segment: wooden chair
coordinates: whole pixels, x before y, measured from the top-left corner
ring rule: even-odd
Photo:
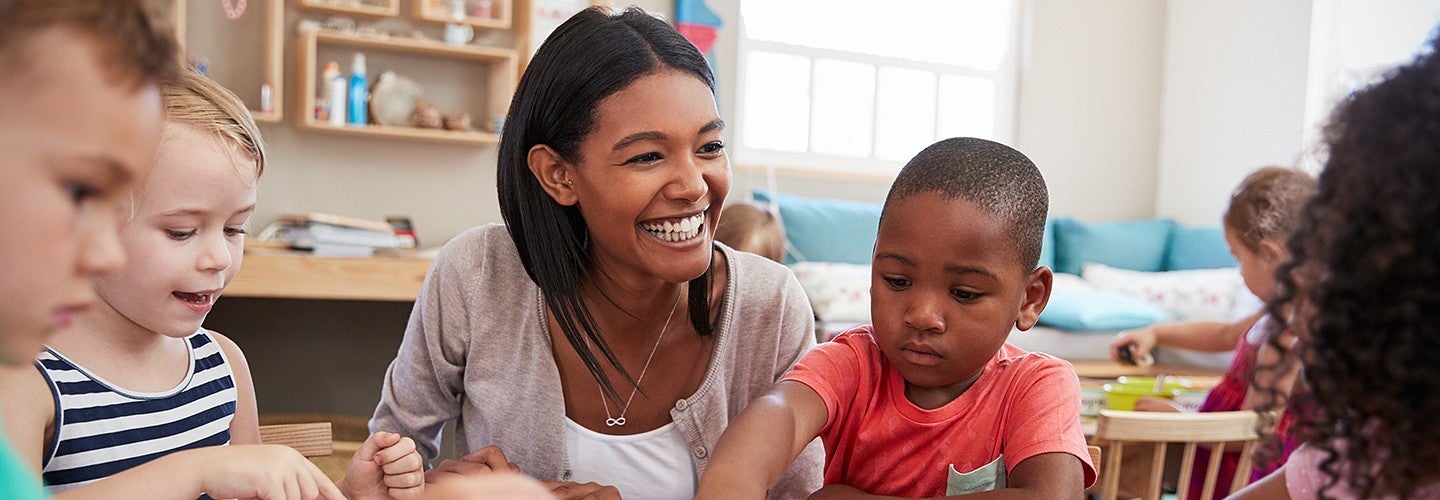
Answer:
[[[263,425],[259,428],[261,442],[267,444],[279,444],[289,446],[297,450],[305,457],[319,457],[328,456],[333,453],[333,443],[331,422],[317,422],[315,423],[302,423]]]
[[[1150,482],[1142,498],[1148,500],[1160,498],[1166,455],[1166,443],[1183,443],[1183,452],[1179,470],[1178,500],[1186,500],[1197,444],[1206,443],[1217,449],[1228,443],[1239,443],[1243,444],[1231,491],[1237,491],[1247,484],[1252,468],[1251,455],[1259,440],[1256,426],[1258,413],[1251,411],[1214,412],[1204,413],[1162,413],[1101,410],[1095,439],[1108,447],[1104,452],[1107,461],[1101,471],[1100,500],[1113,500],[1117,497],[1123,448],[1128,443],[1155,444],[1151,464]],[[1223,453],[1211,453],[1201,496],[1203,500],[1213,499]]]
[[[1102,467],[1102,448],[1094,445],[1088,445],[1087,450],[1096,471],[1098,477],[1103,477]],[[1100,481],[1097,479],[1096,483],[1084,490],[1087,493],[1091,493],[1100,487]]]

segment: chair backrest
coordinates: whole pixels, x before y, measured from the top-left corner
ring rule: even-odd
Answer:
[[[331,423],[327,422],[278,424],[260,426],[260,439],[263,444],[279,444],[289,446],[297,450],[304,456],[308,457],[327,456],[332,454],[333,441]]]
[[[1151,463],[1150,482],[1142,498],[1159,499],[1166,454],[1166,443],[1181,443],[1184,447],[1179,472],[1178,500],[1186,500],[1197,446],[1205,442],[1217,450],[1229,443],[1242,443],[1240,457],[1230,491],[1237,491],[1247,483],[1252,469],[1251,455],[1259,440],[1257,425],[1258,413],[1250,411],[1212,412],[1202,413],[1166,413],[1101,410],[1095,436],[1097,441],[1107,445],[1106,462],[1101,471],[1101,500],[1112,500],[1116,498],[1121,470],[1121,459],[1125,443],[1147,443],[1155,445]],[[1211,453],[1200,500],[1213,499],[1223,454]]]

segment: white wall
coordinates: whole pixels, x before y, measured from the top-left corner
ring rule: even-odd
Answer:
[[[1109,220],[1150,215],[1153,209],[1159,123],[1159,102],[1166,5],[1162,2],[1137,2],[1126,0],[1032,0],[1024,2],[1028,23],[1023,32],[1016,148],[1032,158],[1045,176],[1050,192],[1052,214],[1067,215],[1089,220]]]
[[[1175,0],[1168,2],[1161,109],[1161,134],[1155,214],[1172,217],[1186,224],[1217,225],[1234,187],[1249,171],[1267,164],[1294,165],[1299,157],[1304,119],[1310,33],[1311,5],[1310,0],[1213,0],[1201,1]]]

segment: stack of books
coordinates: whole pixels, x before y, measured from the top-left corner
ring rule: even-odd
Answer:
[[[283,237],[293,248],[311,251],[316,256],[372,256],[377,249],[415,248],[415,240],[412,236],[399,235],[391,224],[387,222],[318,213],[282,216],[279,221]]]

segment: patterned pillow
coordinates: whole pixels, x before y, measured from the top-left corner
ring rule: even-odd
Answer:
[[[1082,275],[1086,282],[1097,289],[1125,293],[1148,301],[1166,310],[1174,321],[1228,321],[1232,319],[1237,300],[1244,294],[1249,293],[1237,268],[1151,272],[1145,272],[1119,269],[1101,264],[1089,263],[1084,265]]]
[[[818,318],[823,321],[832,322],[870,322],[870,291],[871,271],[869,265],[864,265],[834,262],[811,262],[793,263],[790,267],[805,291]]]

